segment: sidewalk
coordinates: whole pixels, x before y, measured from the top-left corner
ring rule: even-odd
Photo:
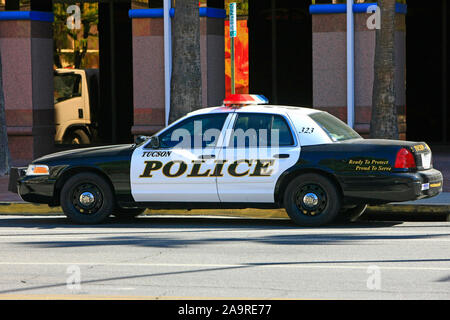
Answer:
[[[412,215],[450,215],[450,150],[437,150],[433,152],[433,158],[434,168],[441,171],[444,177],[443,193],[433,198],[397,203],[392,203],[385,205],[369,207],[366,214],[376,214],[385,212]],[[8,191],[8,176],[4,177],[0,177],[0,214],[62,214],[61,207],[50,208],[46,205],[39,205],[24,202],[18,195]],[[181,214],[198,215],[222,215],[240,217],[239,216],[265,218],[287,218],[286,212],[282,209],[277,210],[247,209],[240,210],[232,209],[228,210],[147,210],[146,214],[167,215],[177,215]]]

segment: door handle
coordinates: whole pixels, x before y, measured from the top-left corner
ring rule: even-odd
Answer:
[[[216,156],[212,154],[210,155],[201,155],[197,158],[202,159],[214,159],[215,157]]]
[[[276,158],[282,159],[284,158],[288,158],[291,156],[288,154],[274,154],[273,157]]]

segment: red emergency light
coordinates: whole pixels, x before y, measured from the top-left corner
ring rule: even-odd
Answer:
[[[269,102],[267,98],[266,97],[262,95],[242,94],[232,94],[228,96],[227,96],[223,103],[224,103],[225,106],[236,105],[250,105],[252,104],[257,105],[262,104],[266,104]]]

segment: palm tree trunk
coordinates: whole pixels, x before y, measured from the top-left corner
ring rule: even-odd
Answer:
[[[381,28],[376,31],[376,42],[374,68],[374,78],[372,102],[372,113],[370,133],[370,138],[399,139],[396,103],[395,98],[395,4],[396,0],[379,0],[378,3],[381,9]]]
[[[0,54],[0,177],[8,173],[10,168],[10,160],[8,144],[8,140],[6,122],[5,109],[5,105],[3,89],[2,70],[1,51]]]
[[[202,84],[201,73],[200,50],[200,25],[198,0],[176,0],[175,15],[173,19],[172,36],[172,52],[173,56],[172,61],[171,95],[169,123],[188,113],[201,107],[201,90]]]

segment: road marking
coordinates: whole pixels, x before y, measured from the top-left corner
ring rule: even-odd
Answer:
[[[338,245],[341,243],[351,243],[358,244],[370,242],[384,243],[413,242],[418,242],[423,243],[432,242],[436,243],[441,242],[450,242],[450,239],[444,238],[437,238],[429,239],[425,238],[415,239],[398,239],[394,238],[384,239],[369,238],[365,239],[354,239],[350,236],[349,238],[331,237],[307,237],[309,238],[304,237],[297,239],[254,239],[250,238],[242,239],[242,242],[266,243],[279,245],[288,244],[294,244],[302,245],[302,242],[320,243],[325,242],[334,242]],[[55,239],[55,238],[45,237],[47,238],[36,238],[30,239],[20,244],[25,244],[28,242],[34,242],[34,244],[38,245],[37,241],[46,240],[41,243],[50,244],[54,249],[60,246],[56,240],[63,240],[68,239],[72,242],[77,242],[79,246],[114,246],[117,242],[124,246],[123,242],[128,240],[121,239],[96,239],[94,238],[82,240],[76,237],[62,238]],[[212,242],[207,243],[208,239],[200,239],[205,241],[205,244],[210,244],[211,245],[231,241],[228,239],[221,240],[216,238]],[[183,241],[187,242],[200,240],[197,238],[192,238],[188,239],[184,238],[174,238],[168,241]],[[158,242],[162,239],[140,239],[135,240],[145,241],[149,243],[153,240]],[[239,242],[235,241],[234,245],[240,245]],[[8,242],[2,241],[0,244],[6,244]],[[15,240],[10,242],[15,242],[21,238]],[[132,243],[134,239],[129,239]],[[88,245],[83,245],[84,242]]]
[[[312,234],[336,234],[353,235],[376,234],[388,234],[395,235],[399,234],[427,236],[436,235],[450,236],[450,231],[446,228],[441,231],[428,232],[420,231],[387,230],[386,231],[380,230],[350,229],[316,229],[311,230],[293,229],[273,229],[273,228],[253,230],[254,229],[241,229],[237,230],[217,229],[212,228],[210,229],[174,229],[155,229],[139,232],[133,230],[129,231],[125,229],[111,231],[112,232],[100,232],[94,231],[87,233],[85,229],[82,235],[79,231],[69,232],[55,232],[52,234],[48,234],[48,230],[37,231],[36,229],[34,234],[29,233],[25,234],[12,230],[2,230],[0,236],[0,237],[23,236],[23,237],[36,236],[43,234],[47,236],[65,236],[69,237],[76,236],[83,236],[118,235],[128,235],[143,234],[148,235],[164,233],[183,233],[181,232],[194,233],[196,232],[201,233],[209,232],[220,233],[274,233],[279,234],[280,232],[285,233]],[[444,231],[448,233],[443,234]],[[17,236],[16,233],[20,233]]]
[[[286,264],[280,263],[271,264],[259,263],[237,264],[196,264],[188,263],[184,264],[180,263],[116,263],[94,262],[0,262],[0,266],[66,266],[70,265],[87,266],[103,266],[108,267],[112,266],[125,267],[165,267],[188,268],[252,268],[281,268],[304,269],[367,269],[368,266],[376,264],[380,269],[389,270],[407,270],[440,271],[450,271],[450,267],[410,267],[388,266],[381,266],[385,262],[375,261],[374,262],[368,261],[363,263],[366,265],[342,265],[342,263],[352,263],[352,261],[336,264],[319,265],[323,262],[317,262],[318,264],[314,262],[292,263]]]

